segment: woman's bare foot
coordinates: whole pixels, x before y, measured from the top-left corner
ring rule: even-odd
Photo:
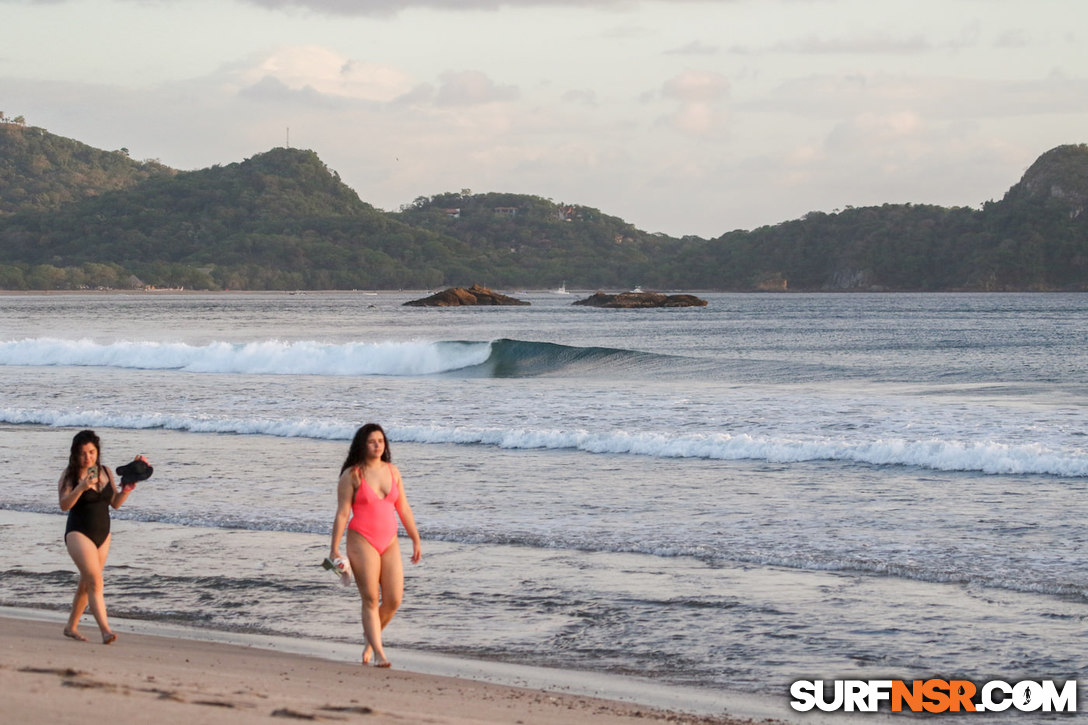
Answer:
[[[365,666],[369,664],[381,668],[387,668],[391,666],[391,662],[384,657],[384,655],[379,655],[375,660],[375,652],[373,648],[370,644],[367,644],[362,655],[362,662]]]
[[[66,628],[63,631],[64,636],[71,639],[76,640],[80,642],[87,642],[87,638],[74,629],[70,630]]]
[[[117,640],[117,635],[112,632],[103,632],[103,644],[107,645],[111,644]]]

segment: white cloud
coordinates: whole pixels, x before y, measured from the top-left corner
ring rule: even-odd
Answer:
[[[828,138],[827,144],[829,148],[844,148],[857,147],[862,140],[866,144],[900,144],[913,137],[917,137],[925,128],[925,124],[918,114],[908,111],[882,114],[874,113],[863,113],[838,125]]]
[[[686,71],[667,80],[659,91],[662,98],[680,103],[678,108],[660,120],[661,124],[685,134],[705,137],[725,131],[728,114],[723,107],[729,92],[729,81],[723,74],[709,71]]]
[[[350,16],[392,16],[409,9],[421,9],[455,11],[494,11],[506,8],[531,8],[535,7],[576,8],[630,9],[643,4],[638,0],[247,0],[252,4],[273,10],[286,9],[304,9],[315,13]],[[655,0],[659,2],[714,2],[719,0]]]
[[[707,71],[687,71],[666,81],[662,89],[662,93],[665,97],[685,102],[711,103],[723,99],[729,92],[729,81],[723,74]]]
[[[705,136],[724,130],[728,115],[707,103],[687,103],[676,112],[666,117],[667,124],[677,130],[690,135]]]
[[[598,100],[597,91],[590,89],[573,89],[565,92],[562,96],[563,100],[571,103],[594,107],[598,105]]]
[[[509,85],[498,85],[485,74],[479,71],[452,71],[441,74],[440,84],[435,95],[435,103],[444,106],[464,106],[516,100],[520,94],[517,87]]]
[[[1055,113],[1083,114],[1088,112],[1088,79],[1068,77],[1058,74],[1032,80],[989,80],[964,77],[927,77],[880,73],[870,74],[853,74],[812,76],[789,79],[760,98],[745,103],[747,109],[795,114],[799,116],[843,118],[867,112],[884,113],[896,111],[912,111],[934,118],[994,118]]]
[[[317,46],[293,46],[278,49],[231,71],[240,86],[246,88],[279,88],[335,98],[379,102],[388,102],[408,92],[413,84],[409,75],[391,66],[352,59],[329,49]]]
[[[720,49],[718,45],[707,44],[699,40],[694,40],[675,49],[665,51],[665,55],[699,56],[714,55],[718,53]]]
[[[857,54],[861,55],[912,54],[927,52],[933,49],[931,42],[919,35],[901,37],[883,33],[878,34],[836,37],[827,37],[812,35],[780,43],[774,47],[772,51],[805,54]]]
[[[999,36],[995,42],[995,47],[1017,49],[1026,48],[1031,45],[1031,39],[1028,33],[1020,28],[1007,30]]]
[[[269,10],[304,10],[319,14],[337,16],[391,16],[410,9],[422,9],[456,11],[492,11],[504,8],[533,7],[600,8],[633,8],[641,4],[640,0],[244,0],[249,4]],[[77,0],[0,0],[0,4],[58,5]],[[717,0],[655,0],[659,2],[714,2]],[[130,0],[134,2],[143,2],[146,0]]]

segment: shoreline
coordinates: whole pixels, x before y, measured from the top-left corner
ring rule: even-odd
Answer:
[[[484,662],[399,650],[394,670],[362,667],[353,661],[359,646],[189,628],[158,622],[111,618],[120,640],[109,648],[97,644],[97,626],[85,615],[81,629],[91,642],[81,644],[61,637],[65,612],[0,607],[0,682],[7,693],[5,711],[17,721],[75,722],[84,720],[87,705],[123,720],[154,720],[159,724],[203,722],[255,723],[272,716],[300,719],[342,720],[365,714],[368,722],[421,721],[438,722],[605,723],[666,722],[699,725],[750,725],[768,713],[733,711],[716,714],[694,712],[697,691],[682,692],[679,688],[655,688],[653,683],[587,673]],[[657,696],[659,706],[632,700],[637,693],[643,701]],[[672,704],[664,696],[664,690],[672,690]],[[626,681],[627,697],[619,683]]]
[[[517,656],[489,658],[396,646],[391,653],[396,670],[619,701],[656,709],[696,715],[788,720],[796,718],[786,699],[718,688],[686,686],[628,672],[617,673],[594,669],[575,669],[575,662],[533,666]],[[202,624],[175,618],[157,618],[155,608],[127,602],[132,611],[125,617],[124,597],[107,586],[107,600],[117,593],[110,621],[122,639],[134,634],[265,649],[286,655],[312,657],[357,667],[362,641],[333,637],[320,621],[344,621],[357,628],[357,597],[334,597],[324,606],[304,609],[299,629],[263,628],[258,620],[246,619],[236,627],[224,622]],[[0,606],[0,617],[50,623],[49,639],[57,639],[67,614],[72,590],[65,588],[47,596],[20,600],[19,595]],[[115,534],[141,540],[144,546],[160,552],[180,542],[182,551],[206,532],[200,527],[152,523],[120,518],[114,521]],[[59,541],[42,542],[37,535],[13,539],[9,552],[18,563],[13,569],[28,572],[70,571],[73,567]],[[263,550],[287,536],[286,548],[295,552],[317,551],[310,535],[252,531],[223,551],[230,558],[245,550]],[[55,513],[0,509],[0,527],[12,532],[63,531],[62,516]],[[111,555],[111,567],[138,580],[151,572],[147,560],[135,550],[119,547]],[[294,576],[297,568],[309,585],[314,567],[309,555],[300,554],[274,564]],[[92,640],[98,632],[92,617],[86,612],[79,628]],[[340,593],[323,574],[313,585]],[[436,541],[433,555],[440,556],[447,546]],[[178,564],[173,558],[160,563],[169,568]],[[56,642],[42,642],[44,650],[57,646]]]

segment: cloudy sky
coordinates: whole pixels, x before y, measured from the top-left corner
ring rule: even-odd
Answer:
[[[1088,142],[1088,2],[1081,0],[192,0],[0,0],[0,111],[57,134],[185,170],[235,162],[280,145],[311,149],[368,203],[392,211],[420,196],[464,189],[525,193],[599,208],[651,232],[708,237],[849,206],[907,202],[974,206],[1001,197],[1039,155],[1056,145]]]

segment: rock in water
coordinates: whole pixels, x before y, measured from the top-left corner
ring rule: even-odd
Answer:
[[[605,308],[623,308],[627,309],[636,308],[683,307],[707,306],[707,301],[690,294],[667,295],[653,292],[626,292],[615,294],[607,294],[600,291],[587,298],[576,302],[572,304]]]
[[[405,306],[439,307],[475,305],[479,306],[496,305],[529,305],[529,302],[521,300],[498,293],[474,283],[471,288],[452,287],[426,298],[405,302]]]

